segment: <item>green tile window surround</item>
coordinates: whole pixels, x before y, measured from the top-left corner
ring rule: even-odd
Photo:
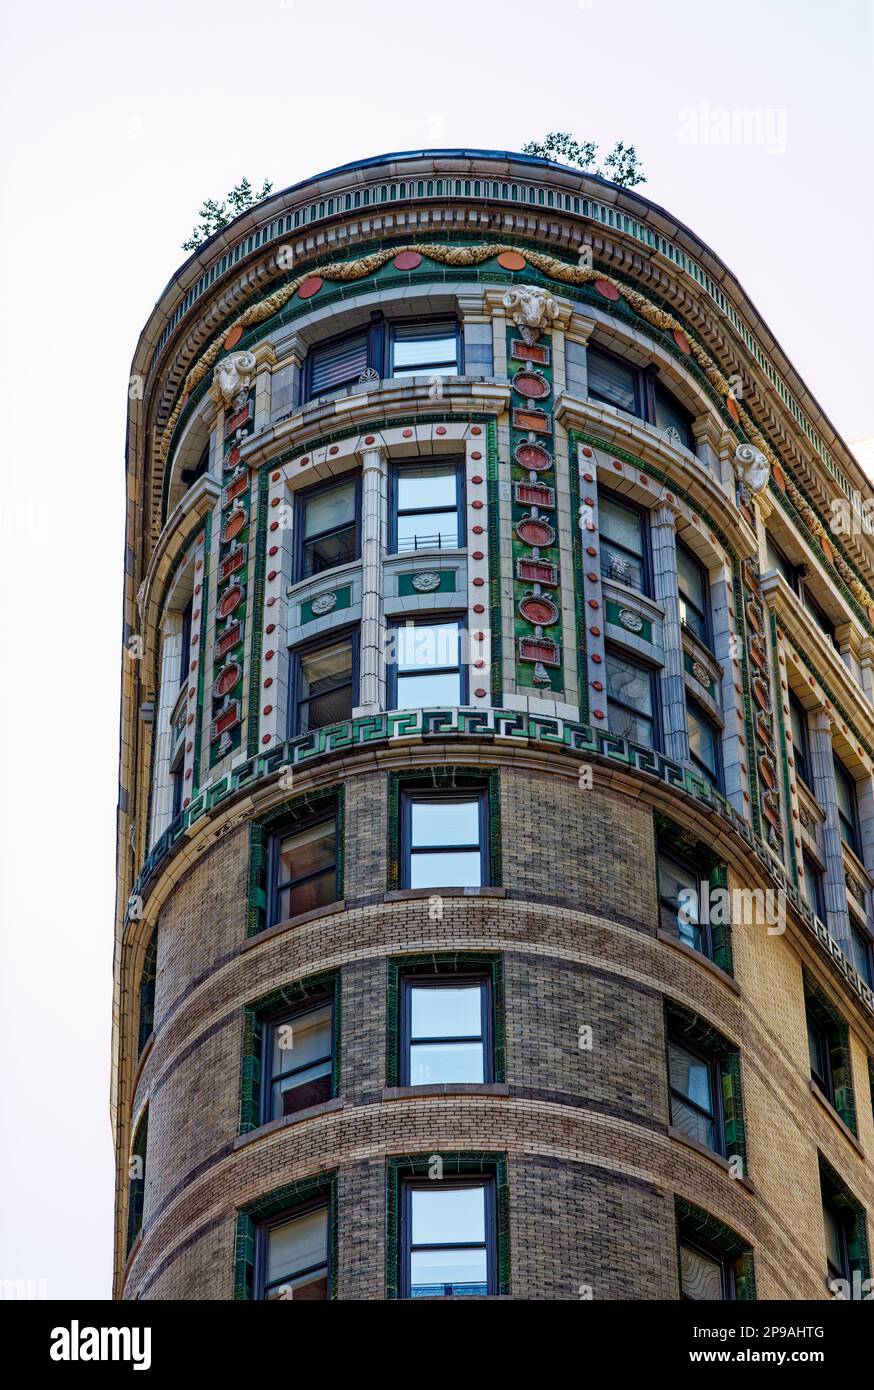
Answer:
[[[491,981],[493,1020],[493,1069],[495,1082],[502,1083],[506,1080],[505,998],[502,956],[491,953],[454,952],[450,953],[427,953],[390,958],[387,963],[386,1062],[386,1085],[395,1088],[399,1083],[401,976],[419,973],[448,975],[478,972],[488,973]]]
[[[735,1285],[735,1300],[740,1301],[756,1301],[756,1289],[754,1263],[752,1247],[719,1219],[681,1198],[675,1198],[676,1221],[679,1240],[702,1240],[733,1261]],[[678,1284],[681,1283],[679,1268],[679,1251],[678,1247]]]
[[[281,827],[301,823],[336,806],[336,827],[337,901],[343,897],[344,873],[345,804],[344,787],[340,784],[294,797],[251,823],[249,831],[249,857],[247,937],[255,936],[265,929],[268,901],[268,851],[271,834]]]
[[[288,984],[245,1006],[243,1013],[240,1094],[239,1135],[249,1133],[261,1126],[262,1098],[261,1089],[262,1027],[265,1019],[286,1007],[290,1013],[314,999],[324,998],[333,1004],[333,1019],[332,1095],[339,1096],[341,1072],[341,977],[339,971],[330,971]]]
[[[330,1225],[329,1237],[330,1281],[329,1298],[337,1298],[338,1239],[337,1200],[337,1172],[331,1171],[293,1182],[274,1190],[239,1209],[237,1213],[235,1248],[234,1300],[248,1301],[254,1299],[256,1237],[258,1224],[273,1217],[293,1212],[295,1208],[315,1199],[324,1198],[329,1207]]]
[[[706,1020],[667,1000],[665,1004],[665,1028],[666,1040],[686,1041],[702,1054],[717,1063],[721,1088],[721,1126],[727,1161],[740,1160],[740,1176],[747,1177],[747,1151],[741,1081],[740,1055],[738,1047],[726,1039]]]
[[[485,788],[488,800],[490,887],[500,886],[502,881],[500,805],[500,772],[496,769],[486,772],[476,767],[445,765],[423,771],[393,772],[388,773],[388,891],[398,890],[401,879],[400,852],[400,800],[402,791],[421,790],[450,793],[456,790],[478,789]]]

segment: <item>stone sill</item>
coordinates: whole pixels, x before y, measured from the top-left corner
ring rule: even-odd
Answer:
[[[507,897],[507,890],[501,887],[491,887],[469,888],[455,887],[451,888],[436,888],[392,890],[383,894],[383,902],[405,901],[419,899],[427,899],[433,897],[447,897],[489,898],[502,899]]]
[[[341,899],[317,909],[302,913],[278,923],[246,939],[240,950],[245,951],[288,931],[320,918],[343,912],[346,906],[345,899]]]
[[[382,1090],[381,1097],[382,1101],[393,1101],[433,1097],[463,1096],[509,1097],[509,1087],[507,1083],[445,1083],[431,1085],[387,1087]]]
[[[836,1109],[811,1077],[809,1083],[810,1089],[815,1098],[816,1098],[843,1135],[861,1158],[865,1159],[865,1151],[857,1138],[846,1124]]]
[[[657,935],[658,940],[671,947],[710,972],[719,979],[738,996],[742,996],[742,990],[733,977],[707,957],[675,938],[670,933],[658,928]]]
[[[306,1108],[291,1115],[270,1121],[236,1138],[234,1142],[234,1151],[238,1150],[269,1135],[273,1134],[300,1123],[342,1110],[344,1102],[339,1096],[326,1101]]]
[[[728,1175],[730,1170],[730,1161],[691,1136],[669,1124],[667,1130],[669,1138],[682,1144],[711,1161]],[[729,1179],[744,1187],[752,1195],[757,1195],[757,1188],[748,1176]]]

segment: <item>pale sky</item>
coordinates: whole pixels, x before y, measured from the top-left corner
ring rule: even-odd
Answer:
[[[609,148],[617,138],[635,144],[649,179],[639,190],[689,225],[728,263],[839,432],[848,440],[874,435],[871,250],[874,47],[871,0],[735,0],[729,7],[701,0],[449,0],[424,8],[402,0],[338,0],[317,7],[299,0],[46,0],[7,8],[3,21],[2,345],[5,435],[0,521],[3,560],[0,631],[6,675],[0,693],[0,821],[3,845],[0,1124],[0,1277],[45,1280],[48,1297],[107,1297],[110,1289],[112,1178],[108,1106],[122,568],[125,411],[129,363],[144,319],[178,263],[202,199],[220,196],[243,176],[281,188],[337,164],[389,151],[439,146],[513,149],[563,128]],[[759,111],[763,143],[717,144],[723,112]]]

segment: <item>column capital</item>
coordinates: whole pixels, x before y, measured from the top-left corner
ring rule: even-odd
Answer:
[[[567,337],[572,340],[586,346],[595,326],[595,320],[585,316],[576,309],[572,307],[565,330]]]
[[[650,514],[650,522],[651,526],[675,529],[680,510],[677,502],[663,495],[657,502],[656,506]]]
[[[466,321],[476,320],[487,321],[490,316],[484,305],[484,294],[482,289],[470,288],[456,294],[457,303],[462,319]]]
[[[832,720],[828,711],[824,707],[821,706],[808,713],[808,722],[810,731],[814,733],[831,735]]]
[[[358,452],[361,459],[363,472],[371,471],[384,472],[387,452],[384,442],[380,441],[372,445],[365,445]]]

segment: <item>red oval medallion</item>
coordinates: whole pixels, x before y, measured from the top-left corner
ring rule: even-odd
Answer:
[[[244,330],[242,325],[237,325],[229,331],[224,340],[224,348],[228,350],[232,349],[239,342],[243,335]]]
[[[524,269],[526,265],[525,258],[517,252],[513,251],[507,251],[501,253],[498,257],[498,264],[504,269],[510,271],[520,271]]]
[[[413,251],[400,252],[394,259],[393,264],[398,271],[407,271],[417,268],[422,262],[422,257],[420,253]]]
[[[247,520],[247,516],[244,510],[240,509],[232,513],[222,530],[221,535],[222,541],[226,543],[234,539],[244,527]]]
[[[219,615],[223,618],[227,617],[236,610],[243,598],[243,588],[239,585],[234,585],[225,593],[220,602],[219,609]]]
[[[320,276],[314,275],[304,280],[298,288],[298,295],[299,299],[306,300],[316,295],[322,287],[324,282]]]
[[[549,396],[551,388],[548,381],[541,373],[532,371],[521,371],[514,376],[512,384],[517,393],[530,400],[542,400]]]
[[[522,443],[517,445],[514,454],[516,462],[522,467],[528,470],[539,471],[548,470],[552,465],[552,458],[544,447],[535,443]]]
[[[546,596],[531,595],[523,599],[519,605],[519,612],[525,619],[533,625],[546,626],[554,624],[558,620],[559,612],[555,604]]]
[[[534,547],[550,546],[555,538],[555,532],[549,524],[539,519],[525,518],[516,526],[517,534],[525,543]]]
[[[214,695],[218,698],[222,698],[233,690],[241,675],[241,668],[235,661],[221,671],[214,684]]]
[[[594,289],[604,298],[613,302],[617,301],[620,297],[620,292],[608,281],[603,279],[599,279],[594,282]]]
[[[691,355],[691,345],[685,334],[679,329],[673,329],[673,338],[680,351],[687,355]]]

